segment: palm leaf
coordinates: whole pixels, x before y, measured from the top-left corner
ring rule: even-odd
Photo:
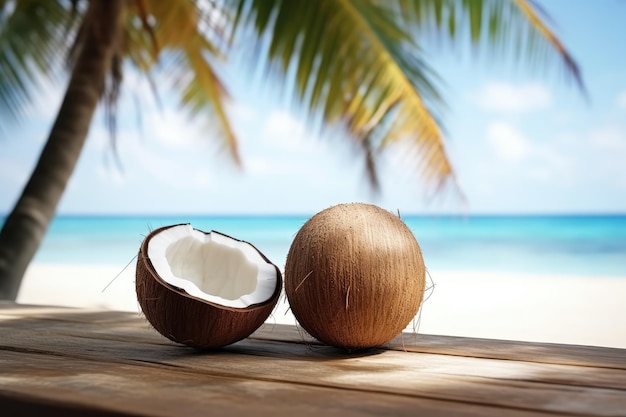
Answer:
[[[258,0],[238,4],[239,21],[255,27],[262,39],[266,35],[270,44],[266,46],[270,65],[286,74],[291,74],[296,95],[315,114],[320,114],[327,123],[343,126],[364,152],[366,170],[371,184],[376,185],[373,160],[387,143],[409,138],[421,151],[417,160],[420,166],[438,182],[445,181],[451,174],[452,170],[444,151],[442,134],[433,112],[442,104],[433,81],[434,73],[421,58],[420,48],[400,24],[400,15],[386,3],[373,1],[321,0],[315,2],[267,1]]]
[[[575,60],[548,25],[553,19],[533,0],[399,0],[399,5],[406,24],[412,26],[415,36],[434,35],[440,37],[445,34],[454,45],[463,46],[464,41],[469,40],[470,47],[497,58],[508,55],[525,63],[543,65],[552,64],[558,59],[568,75],[572,77],[582,92],[586,94],[585,88],[580,69]]]
[[[192,118],[201,116],[207,120],[206,124],[221,139],[235,163],[240,164],[237,139],[230,124],[225,108],[228,95],[215,67],[216,61],[222,59],[225,42],[223,35],[224,22],[216,21],[214,5],[210,2],[205,3],[186,0],[176,0],[165,2],[158,0],[142,0],[137,2],[137,8],[130,8],[126,33],[127,40],[124,55],[129,57],[136,67],[145,73],[149,78],[161,76],[169,81],[173,91],[178,93],[181,106]],[[140,28],[135,25],[138,15],[142,24]],[[154,23],[150,24],[145,17],[147,13]]]
[[[229,3],[236,14],[234,33],[249,42],[245,35],[253,27],[261,42],[254,45],[255,50],[264,52],[254,64],[268,60],[268,73],[287,77],[299,102],[303,102],[316,118],[318,114],[330,125],[341,125],[363,149],[370,182],[374,185],[376,176],[373,158],[390,144],[402,144],[404,155],[411,158],[421,177],[438,187],[454,176],[445,150],[440,121],[443,104],[438,92],[436,75],[423,60],[423,54],[416,40],[429,39],[428,34],[438,37],[447,35],[453,43],[461,43],[469,38],[470,47],[502,53],[512,53],[528,62],[546,62],[555,57],[560,57],[568,72],[583,86],[576,63],[541,18],[543,13],[529,0],[403,0],[381,2],[374,0],[320,0],[313,2],[281,0],[233,0]]]
[[[32,94],[40,84],[40,78],[42,74],[55,79],[62,61],[63,52],[69,47],[64,38],[64,29],[71,28],[70,12],[64,2],[53,0],[47,1],[18,0],[10,2],[4,1],[0,3],[0,115],[19,119],[26,105],[31,102]]]

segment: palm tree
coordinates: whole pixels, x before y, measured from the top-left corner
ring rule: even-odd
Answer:
[[[248,55],[250,65],[265,64],[269,77],[285,81],[292,86],[296,101],[310,111],[311,119],[322,120],[325,126],[341,129],[362,149],[370,183],[377,188],[376,157],[386,146],[403,142],[415,164],[418,176],[439,188],[453,177],[453,170],[446,155],[440,127],[441,100],[433,81],[436,75],[422,58],[419,41],[440,37],[460,44],[468,38],[472,48],[502,50],[501,45],[516,45],[524,58],[547,62],[555,57],[582,88],[582,82],[576,63],[544,22],[546,16],[533,0],[319,0],[315,1],[281,0],[0,0],[0,114],[19,118],[24,104],[30,101],[41,75],[59,79],[58,63],[63,55],[68,57],[69,82],[63,102],[36,167],[0,233],[0,299],[15,299],[22,277],[46,231],[81,152],[98,100],[102,100],[109,115],[109,125],[114,140],[116,102],[119,92],[125,62],[152,79],[165,75],[179,93],[182,107],[193,115],[211,116],[211,123],[233,160],[239,164],[238,145],[224,110],[225,88],[216,72],[224,58],[237,51]]]

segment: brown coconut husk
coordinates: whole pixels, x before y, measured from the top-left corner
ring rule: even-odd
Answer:
[[[142,310],[147,319],[158,332],[172,341],[197,348],[206,349],[222,347],[243,339],[253,333],[269,317],[279,298],[282,286],[282,277],[280,271],[275,265],[277,276],[276,288],[271,298],[262,303],[243,308],[236,308],[219,305],[190,295],[184,291],[169,284],[159,277],[148,256],[148,245],[151,239],[162,231],[175,225],[156,229],[144,239],[139,252],[136,271],[136,287],[137,297]],[[272,263],[257,249],[260,255],[270,264]]]
[[[288,253],[285,269],[285,289],[293,314],[304,329],[315,338],[330,345],[352,349],[375,347],[387,342],[399,334],[411,321],[417,313],[423,298],[425,286],[425,268],[421,251],[418,243],[410,230],[399,217],[377,206],[359,203],[337,205],[322,211],[306,222],[297,234]]]

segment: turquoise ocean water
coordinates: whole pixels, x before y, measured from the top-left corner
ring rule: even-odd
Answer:
[[[413,216],[403,217],[421,245],[427,267],[431,270],[483,270],[512,272],[604,276],[626,276],[626,215],[604,216]],[[125,265],[135,256],[144,237],[151,230],[161,226],[188,222],[200,230],[216,230],[253,243],[277,265],[283,268],[291,240],[309,216],[172,216],[160,217],[152,216],[112,217],[90,216],[59,216],[54,220],[36,257],[34,262],[51,263],[103,264]]]

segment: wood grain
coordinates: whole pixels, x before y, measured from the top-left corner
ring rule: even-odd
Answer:
[[[15,415],[38,412],[48,415],[161,415],[225,415],[252,412],[256,415],[282,414],[379,415],[470,415],[577,415],[626,416],[626,351],[617,349],[419,335],[405,335],[385,348],[358,352],[350,352],[317,344],[294,327],[266,324],[250,338],[220,350],[200,351],[173,344],[156,333],[138,314],[106,311],[93,311],[0,304],[0,409],[13,410]]]

